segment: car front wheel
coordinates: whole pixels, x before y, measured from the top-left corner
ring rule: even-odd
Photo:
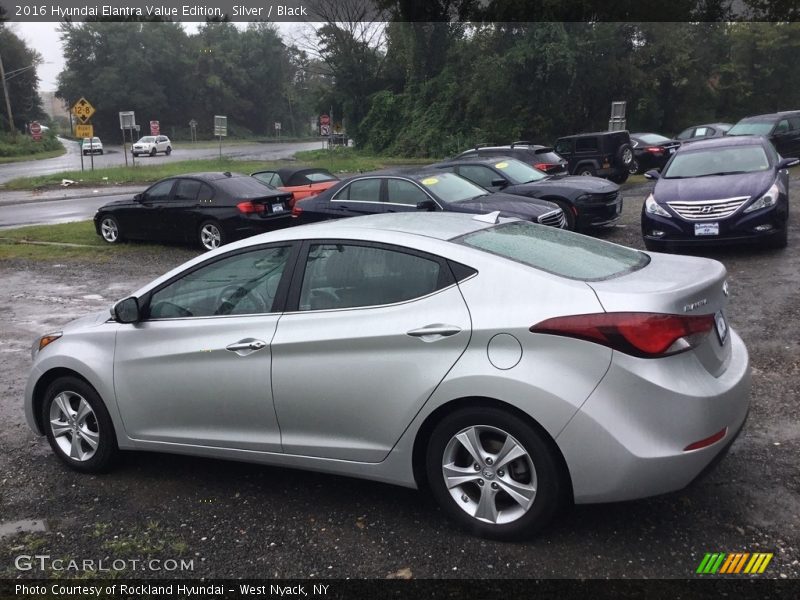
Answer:
[[[112,244],[120,242],[122,238],[121,237],[119,224],[116,218],[106,214],[101,220],[100,225],[100,233],[102,238],[107,242]]]
[[[426,473],[432,494],[448,515],[478,535],[501,540],[516,540],[530,537],[549,522],[558,507],[563,491],[562,477],[550,446],[539,431],[519,417],[498,408],[483,407],[463,409],[447,416],[435,427],[428,444],[426,456]]]
[[[157,153],[157,151],[155,147],[151,149],[150,154],[151,157],[155,157]]]
[[[83,472],[99,472],[110,466],[118,452],[113,425],[105,406],[96,391],[84,381],[76,377],[68,376],[56,379],[47,389],[42,407],[42,421],[48,441],[56,455],[71,468]]]
[[[219,223],[213,221],[209,221],[202,224],[199,230],[199,237],[200,245],[207,250],[212,250],[219,247],[225,243],[225,235]]]

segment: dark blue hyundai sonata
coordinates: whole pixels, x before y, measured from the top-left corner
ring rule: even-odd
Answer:
[[[643,205],[641,224],[645,244],[648,250],[664,250],[672,246],[723,243],[739,243],[754,242],[781,248],[787,245],[788,221],[788,168],[800,163],[797,158],[782,158],[767,139],[762,137],[725,137],[686,144],[674,155],[661,172],[648,171],[645,176],[658,181]]]

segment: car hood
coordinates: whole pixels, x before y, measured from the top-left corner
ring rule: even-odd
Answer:
[[[112,201],[105,204],[101,206],[98,210],[99,212],[105,209],[112,209],[120,207],[135,205],[137,203],[131,198],[126,198]]]
[[[773,170],[733,175],[711,176],[682,179],[659,179],[654,189],[654,198],[660,202],[677,201],[701,201],[741,197],[746,196],[750,197],[762,194],[774,183],[776,176]]]
[[[448,205],[451,210],[462,212],[490,213],[499,210],[503,216],[510,216],[528,219],[538,217],[548,212],[559,209],[558,205],[551,202],[537,199],[522,199],[518,196],[502,193],[495,193]]]
[[[69,322],[60,329],[64,333],[69,333],[79,330],[83,330],[91,328],[106,322],[111,318],[110,310],[107,308],[84,316]]]
[[[567,176],[563,177],[554,177],[534,182],[513,185],[506,188],[506,192],[525,195],[534,194],[538,196],[549,193],[573,199],[580,195],[588,193],[595,194],[606,194],[619,191],[619,186],[602,178],[581,176]]]

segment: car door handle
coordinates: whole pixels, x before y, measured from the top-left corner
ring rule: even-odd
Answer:
[[[436,324],[432,324],[421,328],[408,331],[407,336],[416,337],[428,342],[458,334],[462,329],[454,325]]]
[[[245,356],[262,349],[267,346],[266,342],[252,338],[247,338],[226,346],[226,350],[234,352],[241,356]]]

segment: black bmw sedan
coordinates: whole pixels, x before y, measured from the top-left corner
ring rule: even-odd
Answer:
[[[681,145],[680,141],[674,140],[659,134],[653,133],[631,133],[630,136],[634,154],[634,161],[629,167],[630,174],[642,173],[651,169],[661,169]]]
[[[646,199],[642,211],[641,227],[646,248],[660,250],[677,245],[756,242],[779,248],[787,245],[789,167],[798,164],[798,158],[782,158],[767,139],[762,137],[725,137],[695,142],[681,147],[660,173],[648,170],[646,177],[657,180],[654,190]]]
[[[561,228],[565,225],[564,215],[559,206],[548,201],[500,193],[492,193],[455,174],[427,168],[423,170],[397,170],[363,174],[346,179],[319,195],[296,202],[292,214],[301,224],[335,218],[384,213],[423,211],[445,211],[484,214],[500,211],[501,216],[519,218]]]
[[[182,175],[161,180],[133,198],[111,202],[99,208],[94,218],[96,232],[108,243],[116,243],[128,239],[176,242],[196,242],[206,249],[213,249],[228,242],[293,224],[290,209],[291,193],[276,190],[249,176],[227,172],[213,172]]]
[[[458,159],[435,164],[432,168],[455,173],[492,192],[501,191],[505,194],[546,200],[556,204],[564,211],[567,229],[582,231],[592,227],[612,224],[619,219],[622,206],[622,196],[618,185],[607,180],[595,177],[579,176],[552,177],[516,159],[502,156],[485,158]]]

